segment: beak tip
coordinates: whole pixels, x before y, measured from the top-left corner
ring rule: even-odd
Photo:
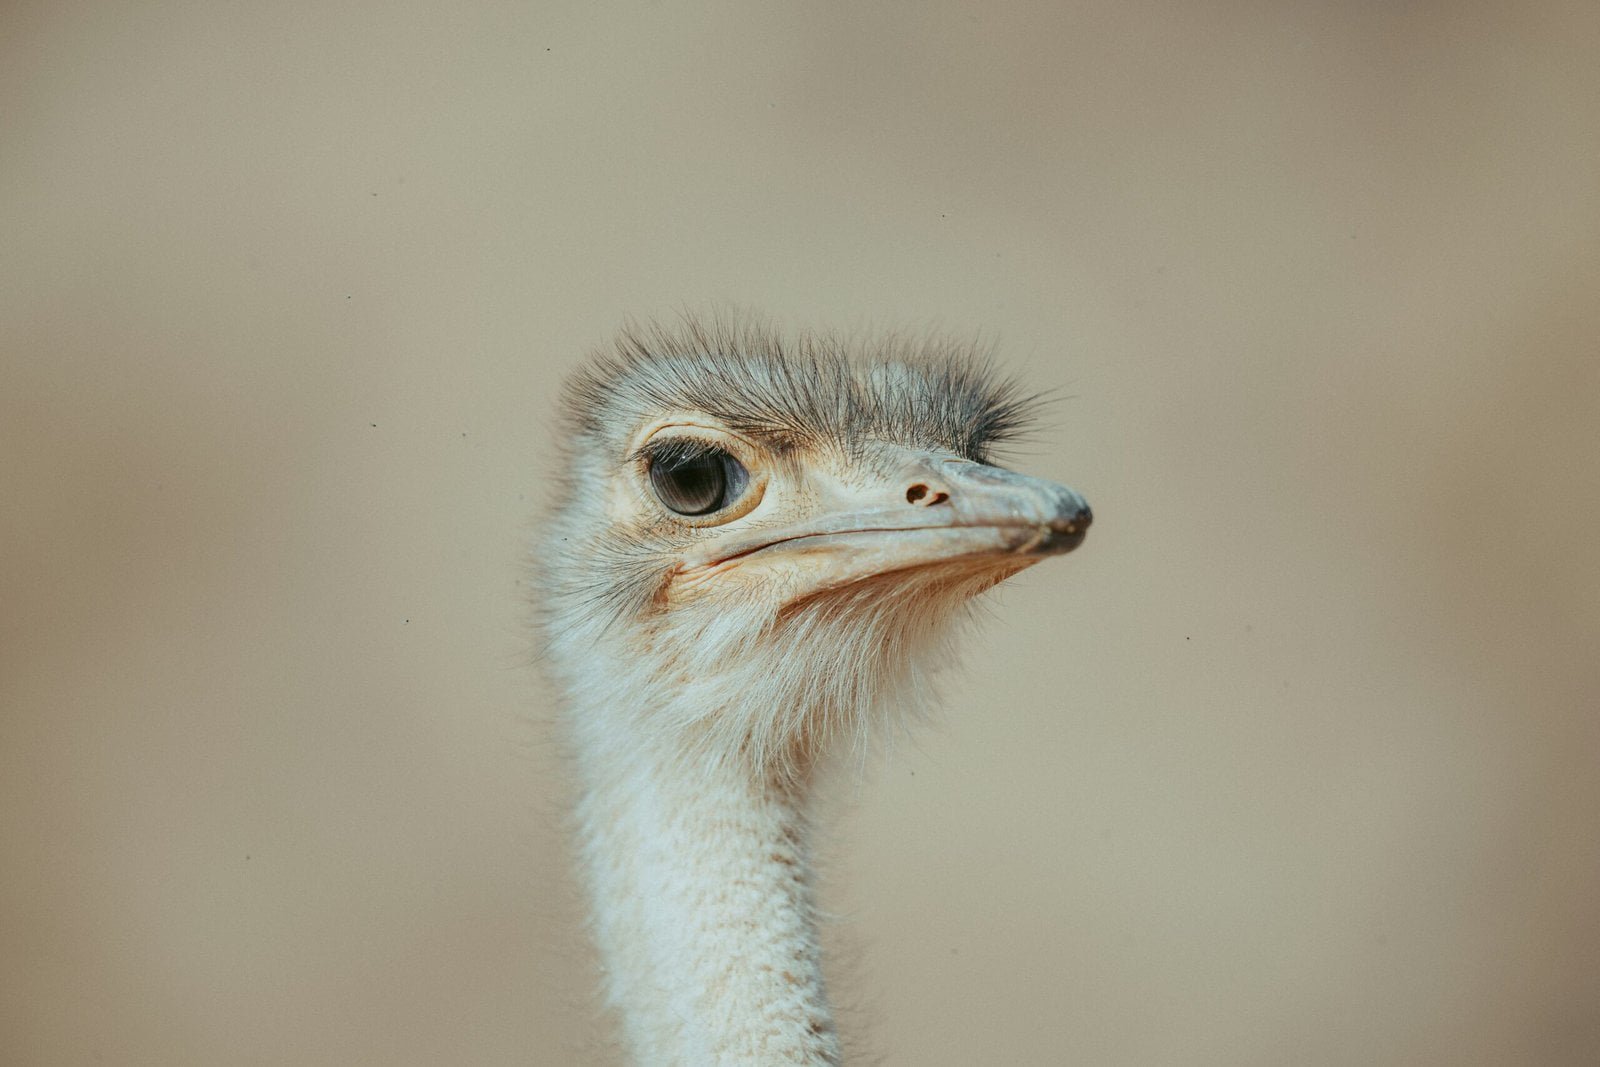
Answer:
[[[1064,553],[1074,550],[1082,544],[1086,537],[1087,531],[1093,520],[1093,515],[1087,504],[1079,500],[1076,507],[1050,524],[1050,530],[1040,547],[1049,553]]]

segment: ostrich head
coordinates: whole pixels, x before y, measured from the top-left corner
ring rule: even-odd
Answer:
[[[636,1062],[653,1064],[834,1064],[841,1054],[823,987],[806,833],[812,767],[831,741],[858,738],[891,705],[917,704],[945,653],[952,624],[974,595],[1045,557],[1080,544],[1091,514],[1076,492],[991,465],[989,452],[1021,429],[1031,402],[961,348],[889,341],[861,346],[809,335],[790,345],[758,326],[688,322],[679,330],[635,329],[578,373],[565,393],[566,444],[561,489],[535,565],[550,663],[563,691],[581,792],[576,823],[610,1003],[620,1014]]]
[[[792,347],[759,326],[688,323],[678,332],[655,327],[628,332],[570,382],[564,399],[568,441],[563,489],[542,569],[549,635],[570,668],[605,662],[604,677],[581,678],[581,685],[628,688],[644,720],[639,725],[668,743],[693,745],[699,758],[736,758],[783,771],[804,767],[832,737],[855,737],[882,709],[920,704],[929,676],[945,656],[951,625],[974,595],[1048,556],[1069,551],[1082,542],[1092,514],[1077,492],[991,465],[991,452],[1023,430],[1033,402],[969,352],[951,345],[917,346],[893,339],[858,349],[828,338],[804,335]]]

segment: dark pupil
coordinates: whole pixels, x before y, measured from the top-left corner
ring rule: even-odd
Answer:
[[[727,495],[729,478],[728,466],[736,461],[725,453],[714,451],[681,458],[663,458],[652,463],[650,469],[651,482],[660,500],[672,511],[686,515],[700,515],[709,513],[723,506]]]

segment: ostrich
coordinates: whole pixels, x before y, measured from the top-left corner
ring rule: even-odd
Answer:
[[[1041,559],[1079,546],[1092,514],[1074,490],[992,466],[989,452],[1024,427],[1033,402],[960,345],[890,339],[855,343],[815,334],[790,340],[749,321],[687,321],[676,327],[631,327],[569,380],[563,399],[565,449],[553,517],[543,529],[535,580],[549,662],[562,695],[580,790],[576,828],[609,1005],[637,1064],[836,1064],[842,1054],[824,988],[808,851],[808,808],[819,761],[828,750],[865,743],[870,726],[926,697],[928,673],[947,658],[950,635],[973,597]]]

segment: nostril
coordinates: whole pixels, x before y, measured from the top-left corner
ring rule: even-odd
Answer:
[[[908,503],[929,507],[944,503],[950,499],[948,492],[941,490],[933,491],[930,497],[930,487],[924,483],[915,483],[906,490],[906,499]]]
[[[950,496],[945,492],[941,491],[936,493],[926,506],[934,506],[946,502]]]
[[[916,503],[928,494],[928,489],[926,485],[920,483],[910,486],[906,493],[906,498],[909,503]]]

